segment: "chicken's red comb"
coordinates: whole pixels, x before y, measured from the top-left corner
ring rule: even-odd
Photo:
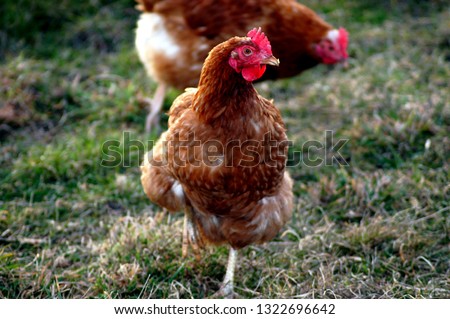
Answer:
[[[348,39],[349,34],[346,29],[345,30],[342,26],[339,30],[338,42],[340,46],[342,52],[346,54],[344,55],[347,55],[347,49],[349,40]]]
[[[259,28],[255,28],[251,30],[247,33],[247,36],[251,38],[253,42],[255,42],[259,47],[269,51],[271,52],[271,47],[270,43],[268,39],[265,35],[263,31],[262,33],[260,26]]]

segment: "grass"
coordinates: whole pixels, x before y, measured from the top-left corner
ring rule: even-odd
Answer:
[[[143,130],[146,111],[144,100],[156,88],[139,62],[133,46],[133,30],[137,16],[132,1],[64,1],[57,5],[48,1],[35,1],[29,6],[20,1],[3,1],[0,5],[0,79],[0,298],[205,298],[218,289],[225,270],[227,251],[225,247],[205,249],[201,262],[181,258],[181,215],[167,215],[147,200],[140,185],[138,164],[142,155],[136,148],[130,150],[116,149],[129,165],[108,168],[101,166],[103,143],[109,140],[124,140],[124,132],[129,132],[129,139],[148,140]],[[308,1],[303,2],[318,11],[332,24],[345,26],[351,34],[350,65],[347,69],[318,67],[292,79],[257,85],[261,94],[274,99],[281,110],[296,149],[309,139],[325,142],[324,131],[333,130],[335,139],[349,139],[340,151],[348,164],[310,168],[299,164],[289,169],[295,180],[295,210],[292,219],[274,241],[261,246],[251,246],[242,250],[236,274],[237,292],[244,298],[450,298],[449,227],[449,198],[450,113],[448,83],[450,76],[449,24],[450,10],[444,1],[415,2],[411,1]],[[167,108],[178,92],[172,90],[166,102]]]

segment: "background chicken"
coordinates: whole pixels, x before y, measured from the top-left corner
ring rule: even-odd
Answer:
[[[246,37],[234,37],[214,48],[206,60],[202,71],[198,89],[189,89],[175,100],[170,110],[169,129],[162,136],[152,151],[147,154],[143,163],[141,180],[145,192],[152,201],[172,211],[185,209],[185,221],[183,235],[183,255],[186,255],[189,242],[198,258],[198,248],[204,243],[231,245],[227,271],[219,295],[230,296],[233,292],[233,276],[238,249],[253,243],[263,243],[273,238],[290,217],[292,209],[292,181],[285,169],[288,146],[284,125],[280,113],[271,102],[258,95],[251,82],[261,77],[266,69],[266,64],[278,65],[278,61],[272,54],[269,41],[260,30],[253,29]]]
[[[150,76],[160,84],[150,105],[150,112],[146,121],[146,130],[149,131],[152,125],[158,125],[158,114],[161,108],[167,87],[171,86],[180,89],[197,85],[203,62],[212,47],[237,34],[243,34],[248,30],[259,25],[270,39],[274,53],[282,62],[279,68],[269,68],[261,79],[274,79],[294,76],[320,63],[331,64],[343,61],[347,58],[348,33],[342,28],[337,30],[320,18],[315,12],[293,0],[246,0],[242,1],[226,0],[203,0],[199,1],[181,0],[138,0],[138,8],[143,12],[138,22],[135,43],[140,58]]]

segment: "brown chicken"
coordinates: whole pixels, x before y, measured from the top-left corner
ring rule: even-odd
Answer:
[[[293,199],[292,181],[285,169],[288,147],[284,124],[279,111],[272,103],[258,94],[251,83],[264,75],[267,64],[276,66],[280,63],[272,54],[270,43],[261,30],[253,29],[244,37],[234,37],[212,49],[207,58],[202,69],[198,89],[189,88],[175,100],[169,112],[169,129],[164,132],[152,151],[147,154],[141,167],[142,173],[141,180],[145,193],[155,203],[173,212],[185,210],[182,253],[186,256],[189,244],[199,259],[199,248],[205,244],[226,244],[230,246],[230,253],[225,277],[217,296],[229,296],[233,294],[233,278],[238,249],[254,243],[259,244],[271,240],[291,216]]]
[[[243,34],[255,26],[260,26],[271,40],[273,52],[282,62],[279,68],[269,68],[260,80],[291,77],[320,63],[332,64],[347,60],[348,33],[342,28],[337,30],[320,18],[315,12],[293,0],[200,0],[196,1],[186,0],[138,0],[138,8],[143,11],[137,25],[135,45],[140,58],[150,76],[159,83],[154,97],[150,102],[150,112],[146,121],[146,130],[149,131],[151,127],[159,124],[159,115],[167,87],[174,87],[180,89],[197,86],[203,62],[211,48],[237,34]]]

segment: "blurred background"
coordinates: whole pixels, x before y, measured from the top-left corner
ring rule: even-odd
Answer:
[[[99,164],[108,154],[103,145],[108,140],[124,141],[126,132],[129,140],[155,140],[158,134],[145,135],[146,98],[154,92],[156,85],[145,73],[134,48],[134,30],[139,14],[132,0],[106,1],[2,0],[0,4],[0,298],[186,298],[207,296],[218,288],[224,274],[227,252],[225,248],[207,248],[201,262],[181,259],[181,215],[169,216],[148,201],[140,186],[139,164],[144,151],[136,148],[115,148],[125,164],[107,168]],[[295,180],[296,209],[292,220],[275,240],[267,245],[244,248],[236,274],[237,292],[244,297],[371,298],[450,298],[449,228],[450,80],[450,9],[448,1],[373,0],[301,1],[336,26],[345,26],[350,33],[350,60],[348,69],[319,66],[295,78],[260,84],[256,87],[263,96],[274,99],[286,122],[289,136],[294,142],[293,150],[300,150],[302,143],[311,139],[324,141],[324,130],[332,130],[336,137],[350,140],[340,152],[351,165],[309,168],[299,165],[289,169]],[[166,111],[180,91],[170,90],[164,106]],[[164,128],[167,116],[163,115],[161,122]]]

